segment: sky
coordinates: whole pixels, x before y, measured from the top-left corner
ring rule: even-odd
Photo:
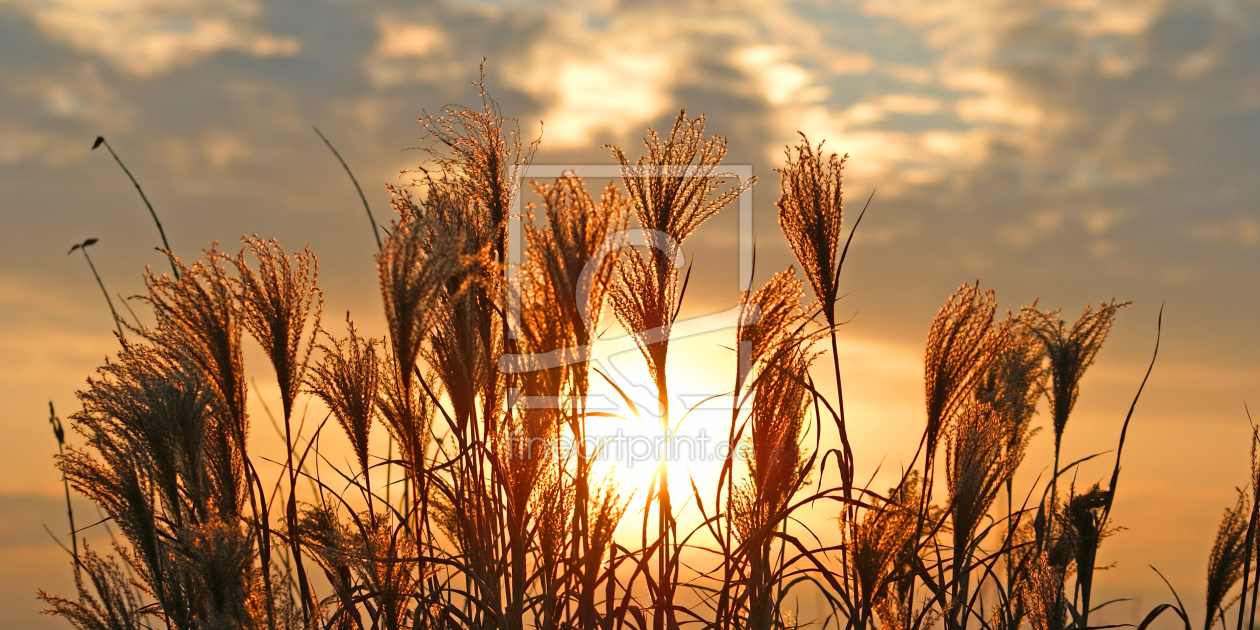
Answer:
[[[354,188],[311,128],[318,125],[353,169],[379,221],[389,220],[385,183],[406,183],[400,172],[420,165],[420,117],[450,104],[477,105],[478,63],[486,57],[487,89],[528,140],[542,135],[535,164],[611,164],[610,142],[637,156],[645,128],[666,129],[679,110],[707,114],[707,130],[729,140],[728,164],[751,165],[758,282],[793,263],[773,214],[783,149],[802,133],[849,157],[846,172],[847,225],[874,191],[842,278],[841,356],[860,474],[908,459],[922,426],[922,343],[937,308],[964,281],[995,289],[1003,311],[1034,303],[1073,319],[1088,302],[1131,299],[1092,369],[1064,440],[1065,459],[1111,450],[1154,348],[1159,312],[1163,308],[1160,354],[1132,421],[1114,517],[1122,528],[1101,547],[1100,599],[1125,597],[1108,619],[1129,623],[1171,596],[1149,565],[1161,570],[1199,617],[1207,557],[1220,516],[1248,475],[1248,404],[1260,400],[1260,50],[1260,3],[1252,1],[938,0],[579,2],[380,2],[369,0],[0,0],[0,401],[0,616],[12,627],[63,627],[37,614],[34,588],[70,593],[70,565],[41,526],[64,530],[64,497],[51,457],[57,447],[47,422],[49,400],[64,419],[78,407],[74,393],[116,347],[107,305],[74,243],[99,238],[88,251],[111,295],[137,295],[146,265],[162,270],[158,234],[134,188],[93,138],[104,135],[142,184],[177,254],[188,260],[215,242],[234,252],[242,235],[274,237],[291,250],[308,243],[319,257],[327,323],[339,323],[346,310],[371,334],[383,334],[370,231]],[[739,223],[728,209],[687,242],[696,273],[685,314],[717,313],[733,305]],[[1044,432],[1032,444],[1027,483],[1048,464],[1049,436]],[[247,354],[262,402],[275,390],[255,348]],[[1082,486],[1109,476],[1112,454],[1081,468]],[[700,361],[689,370],[696,382],[727,378]]]

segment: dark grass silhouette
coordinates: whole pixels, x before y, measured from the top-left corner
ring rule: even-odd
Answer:
[[[425,119],[429,158],[411,187],[392,187],[394,218],[380,244],[377,265],[388,336],[363,338],[347,314],[345,337],[323,327],[315,255],[252,236],[235,257],[212,248],[190,266],[170,254],[173,274],[145,276],[153,327],[132,327],[119,352],[90,380],[70,425],[77,437],[56,459],[69,485],[101,506],[123,536],[108,553],[74,544],[77,595],[41,594],[53,613],[84,629],[334,628],[663,629],[688,628],[986,629],[1084,630],[1090,627],[1095,554],[1109,532],[1119,472],[1081,492],[1060,483],[1059,447],[1082,382],[1122,304],[1109,300],[1070,325],[1035,305],[998,320],[993,292],[965,283],[947,300],[928,330],[925,354],[925,425],[917,454],[891,490],[856,484],[843,400],[835,306],[844,256],[842,159],[805,139],[789,150],[781,175],[780,224],[805,276],[792,267],[740,295],[729,433],[730,452],[711,495],[669,474],[662,458],[640,507],[611,479],[594,476],[584,437],[588,421],[608,415],[585,408],[592,372],[587,353],[606,303],[638,344],[659,395],[655,418],[664,434],[674,431],[666,384],[669,337],[687,287],[669,253],[748,186],[723,180],[724,140],[704,135],[704,120],[680,113],[667,138],[649,130],[642,158],[611,148],[626,176],[594,198],[576,176],[538,185],[516,317],[505,279],[508,213],[520,194],[514,169],[529,162],[533,152],[484,93],[480,109],[449,108]],[[1258,473],[1223,521],[1209,564],[1207,630],[1236,604],[1239,630],[1248,604],[1254,615]],[[251,453],[241,343],[246,333],[263,347],[281,391],[284,457],[274,461]],[[1036,409],[1046,396],[1055,438],[1055,469],[1020,509],[1011,484],[1029,445]],[[633,217],[657,247],[598,257]],[[354,452],[348,470],[335,466],[318,450],[321,432],[343,430]],[[308,396],[324,401],[330,417],[303,428],[293,409]],[[792,603],[805,592],[822,599],[830,612],[821,619],[803,619]],[[812,531],[796,517],[806,508],[838,516],[838,529]],[[837,396],[822,392],[809,369],[829,354]],[[637,546],[612,536],[626,514],[642,512]],[[391,436],[386,454],[372,452],[368,438],[379,426]],[[701,525],[688,532],[678,526],[680,510],[698,511]],[[841,449],[818,452],[823,429],[836,430]],[[1142,627],[1169,610],[1189,620],[1180,602],[1153,609]],[[568,452],[559,446],[566,431],[582,446]],[[276,479],[259,474],[263,460],[281,469]],[[1005,488],[1008,508],[994,509]],[[803,302],[806,283],[817,302]]]

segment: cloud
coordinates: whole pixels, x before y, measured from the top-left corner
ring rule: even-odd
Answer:
[[[457,12],[437,13],[429,11],[413,11],[403,12],[388,10],[379,12],[375,17],[375,44],[364,66],[366,72],[373,85],[379,89],[387,89],[402,85],[439,83],[452,80],[466,71],[469,60],[459,58],[463,52],[460,45],[466,43],[461,37],[453,41],[448,35],[454,22],[460,18]]]
[[[542,103],[541,117],[546,123],[545,141],[552,146],[592,148],[600,134],[621,138],[639,134],[649,123],[677,108],[675,91],[688,85],[689,72],[701,64],[707,51],[731,52],[731,40],[747,35],[752,25],[745,11],[719,16],[699,3],[682,2],[670,8],[669,19],[661,19],[659,7],[575,9],[551,12],[547,17],[544,36],[532,41],[525,54],[509,63],[507,83]]]
[[[261,11],[257,4],[248,0],[231,0],[216,2],[190,2],[178,0],[52,0],[48,1],[8,0],[27,14],[46,36],[77,51],[103,57],[123,71],[143,77],[165,74],[179,67],[187,66],[222,51],[234,51],[256,56],[295,55],[300,47],[297,39],[269,34],[258,28],[256,22]]]
[[[1206,222],[1195,226],[1190,230],[1189,235],[1191,239],[1211,245],[1221,245],[1248,248],[1253,248],[1260,244],[1260,223],[1254,215],[1239,214],[1222,220]]]
[[[1257,241],[1254,212],[1260,205],[1260,187],[1249,170],[1260,154],[1260,82],[1248,60],[1260,53],[1260,13],[1254,5],[1229,2],[1203,4],[1139,1],[1118,4],[1076,0],[1033,4],[1003,0],[975,3],[902,1],[859,4],[866,16],[918,32],[927,52],[931,80],[905,93],[928,97],[942,109],[922,115],[927,127],[895,136],[872,150],[883,167],[872,174],[904,184],[891,187],[910,205],[939,208],[942,198],[963,198],[954,233],[987,232],[1000,244],[1022,250],[1035,246],[1058,248],[1067,274],[1078,274],[1104,260],[1107,274],[1132,274],[1145,259],[1157,270],[1129,281],[1180,283],[1194,265],[1134,248],[1138,234],[1188,241],[1195,247],[1226,244],[1233,250],[1250,248]],[[880,91],[839,112],[820,112],[811,118],[829,123],[832,134],[843,138],[884,128],[892,120],[888,100],[896,92]],[[953,148],[942,160],[928,160],[924,139],[935,133],[940,149]],[[1038,217],[1057,216],[1067,221],[1043,222]],[[1215,282],[1237,281],[1237,275],[1223,275]]]
[[[425,24],[391,24],[382,19],[377,21],[381,37],[375,54],[380,57],[389,58],[422,57],[427,56],[446,47],[449,43],[445,33],[434,26]]]
[[[1156,474],[1190,474],[1159,464],[1156,431],[1240,415],[1235,402],[1253,386],[1260,241],[1260,74],[1260,13],[1253,3],[1160,1],[854,0],[838,3],[723,3],[683,0],[591,4],[342,2],[270,3],[236,0],[216,4],[177,0],[0,0],[0,54],[7,68],[0,90],[0,179],[5,229],[15,235],[1,251],[0,391],[8,402],[1,491],[44,493],[53,498],[0,498],[0,544],[36,544],[43,532],[14,528],[28,522],[62,523],[45,414],[52,398],[64,418],[74,411],[72,393],[114,347],[108,312],[83,261],[64,256],[70,243],[92,235],[103,239],[92,255],[112,293],[135,294],[144,264],[162,267],[153,226],[132,187],[106,153],[87,150],[96,134],[106,134],[143,185],[181,256],[252,231],[316,248],[331,314],[353,307],[356,321],[383,334],[373,276],[373,244],[356,192],[309,126],[318,123],[353,169],[380,223],[390,220],[381,184],[421,158],[398,150],[415,144],[417,116],[451,102],[477,106],[477,60],[486,55],[490,91],[508,117],[547,122],[539,159],[608,160],[594,145],[612,140],[636,155],[644,127],[667,125],[677,108],[708,113],[709,130],[730,137],[731,159],[755,166],[759,270],[783,269],[792,261],[772,216],[782,149],[800,130],[851,158],[846,174],[847,226],[872,188],[879,189],[846,262],[844,307],[856,315],[841,348],[866,465],[902,446],[920,428],[921,360],[917,344],[942,299],[963,280],[998,287],[1004,309],[1033,301],[1073,311],[1087,300],[1114,294],[1136,301],[1108,345],[1122,364],[1110,380],[1101,361],[1091,391],[1126,400],[1083,415],[1080,428],[1122,417],[1147,359],[1158,304],[1167,299],[1167,346],[1139,413],[1168,416],[1167,424],[1135,432],[1156,442],[1129,461],[1162,466],[1141,479],[1150,486],[1176,482]],[[246,359],[261,377],[255,392],[274,398],[263,360]],[[1147,559],[1135,552],[1122,561],[1118,576],[1140,573]],[[721,226],[706,226],[695,242],[717,250]],[[1212,368],[1177,385],[1192,361]],[[1206,446],[1223,434],[1193,431]],[[1186,512],[1204,512],[1199,494]],[[255,435],[270,440],[265,420]]]
[[[735,51],[735,60],[757,79],[766,100],[774,106],[792,102],[817,102],[825,99],[828,95],[827,89],[814,83],[811,73],[800,65],[790,60],[792,52],[787,46],[755,45]],[[834,71],[846,73],[852,69],[862,67],[862,62],[839,63]]]
[[[546,138],[549,144],[587,148],[593,145],[596,132],[609,131],[620,136],[639,129],[665,111],[668,106],[662,77],[668,76],[671,64],[668,56],[646,47],[636,50],[618,50],[614,57],[599,53],[588,59],[561,56],[512,75],[516,86],[546,100],[548,104],[541,118],[552,123],[547,126]]]

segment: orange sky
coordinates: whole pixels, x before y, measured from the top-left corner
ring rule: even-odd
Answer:
[[[36,615],[35,586],[68,592],[71,574],[39,525],[64,527],[46,403],[53,400],[63,418],[77,409],[73,392],[114,347],[108,311],[82,257],[64,252],[88,236],[101,239],[90,252],[112,294],[138,294],[145,265],[161,266],[157,235],[133,188],[91,138],[104,133],[145,187],[178,254],[189,259],[216,240],[233,251],[242,233],[276,237],[291,250],[309,242],[319,258],[327,321],[336,324],[347,309],[369,334],[383,333],[372,263],[373,244],[353,188],[309,127],[318,124],[354,169],[379,220],[389,216],[382,185],[418,163],[419,116],[453,102],[475,105],[476,61],[487,55],[488,88],[531,139],[545,121],[537,164],[609,164],[608,141],[636,156],[645,127],[666,128],[678,108],[708,113],[709,129],[730,139],[729,163],[752,166],[758,283],[793,262],[774,220],[778,162],[798,129],[850,156],[846,184],[849,218],[872,190],[879,189],[853,246],[843,280],[841,355],[859,473],[895,469],[912,454],[922,422],[922,342],[935,311],[958,284],[978,279],[1011,311],[1034,301],[1074,318],[1087,301],[1130,300],[1090,373],[1063,444],[1066,459],[1111,449],[1153,348],[1157,312],[1166,307],[1161,353],[1130,430],[1114,518],[1124,529],[1103,544],[1099,598],[1136,597],[1103,621],[1127,622],[1169,596],[1148,564],[1163,570],[1192,609],[1201,605],[1206,559],[1219,517],[1246,476],[1249,430],[1243,405],[1260,395],[1260,177],[1260,82],[1253,67],[1260,50],[1260,8],[1253,2],[932,1],[749,2],[716,9],[708,2],[534,4],[529,2],[233,2],[200,4],[155,0],[133,3],[8,0],[0,1],[0,219],[6,239],[0,253],[0,421],[0,616],[31,628],[60,626]],[[729,209],[687,241],[695,269],[684,316],[717,312],[733,305],[739,224]],[[683,359],[700,390],[730,380],[721,331],[689,340]],[[1018,479],[1028,485],[1049,463],[1050,437],[1042,433]],[[265,400],[276,393],[260,355],[252,348],[246,358]],[[1111,454],[1081,468],[1081,485],[1109,475]],[[255,436],[264,450],[270,438],[255,400]]]

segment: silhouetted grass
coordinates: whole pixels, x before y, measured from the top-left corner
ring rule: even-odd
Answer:
[[[781,172],[780,224],[799,263],[740,295],[728,447],[748,460],[726,459],[710,496],[692,481],[669,478],[663,454],[643,499],[637,546],[615,537],[633,490],[594,475],[584,439],[588,422],[609,414],[589,411],[590,353],[606,302],[641,350],[659,396],[654,418],[665,436],[677,430],[666,387],[669,342],[687,287],[671,256],[686,238],[751,184],[724,185],[720,168],[726,141],[704,135],[704,119],[679,114],[667,138],[648,131],[645,156],[634,160],[614,146],[624,189],[611,185],[596,199],[575,176],[539,186],[518,287],[505,280],[509,213],[520,193],[515,172],[533,153],[484,94],[481,109],[450,108],[423,119],[431,141],[415,187],[391,187],[395,216],[376,257],[387,338],[362,337],[348,315],[345,338],[323,328],[315,257],[253,236],[235,257],[212,249],[189,267],[170,254],[173,275],[144,276],[154,327],[140,327],[79,395],[84,408],[70,418],[80,439],[57,457],[67,482],[105,510],[126,538],[109,556],[75,546],[77,598],[40,595],[77,628],[435,628],[558,629],[793,628],[999,630],[1085,630],[1089,624],[1096,552],[1110,532],[1122,448],[1134,408],[1125,419],[1109,484],[1060,491],[1059,451],[1083,379],[1123,302],[1107,301],[1069,325],[1034,304],[1002,320],[992,291],[964,283],[946,302],[929,327],[925,352],[925,423],[917,454],[890,490],[856,484],[842,390],[835,305],[849,236],[843,235],[842,159],[801,138]],[[1242,581],[1237,626],[1249,596],[1254,611],[1258,471],[1223,521],[1209,565],[1205,630],[1224,617],[1235,583]],[[286,453],[274,461],[250,453],[242,332],[265,350],[280,389]],[[1034,488],[1035,504],[1016,508],[1011,484],[1029,446],[1035,413],[1046,396],[1055,438],[1055,471]],[[319,451],[321,433],[340,427],[355,455],[343,470]],[[312,395],[327,404],[330,415],[305,432],[293,409]],[[819,451],[824,427],[835,427],[840,480],[826,474]],[[820,391],[810,368],[830,350],[836,396]],[[823,600],[830,614],[805,620],[791,604],[803,592]],[[838,529],[814,532],[799,517],[804,509],[835,514]],[[633,215],[650,249],[623,248],[619,237]],[[387,454],[373,453],[368,439],[377,422],[392,438]],[[1142,627],[1170,610],[1189,622],[1181,602],[1153,608]],[[682,532],[677,517],[686,508],[700,513],[700,526]],[[277,479],[263,479],[256,464],[265,460],[281,468]],[[560,445],[566,430],[581,446],[569,452]],[[994,509],[1004,487],[1008,508]],[[803,302],[807,282],[817,303]]]

